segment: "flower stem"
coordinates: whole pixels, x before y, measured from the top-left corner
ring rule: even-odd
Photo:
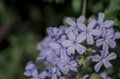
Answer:
[[[87,0],[83,0],[82,12],[82,16],[83,14],[85,17],[86,13],[86,8]]]

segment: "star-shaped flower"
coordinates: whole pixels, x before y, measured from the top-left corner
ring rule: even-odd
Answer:
[[[92,19],[87,26],[87,28],[85,24],[81,23],[79,23],[77,24],[79,28],[80,28],[82,32],[78,35],[80,39],[81,37],[83,40],[87,40],[87,44],[91,44],[90,45],[94,44],[94,40],[93,36],[100,36],[101,35],[101,31],[96,29],[94,29],[96,24],[96,21],[93,19]]]
[[[85,17],[84,16],[80,16],[77,20],[76,22],[71,19],[70,17],[66,18],[66,20],[65,20],[68,25],[70,25],[70,27],[65,30],[66,33],[73,32],[76,34],[78,34],[78,28],[77,23],[84,23],[85,19]]]
[[[51,69],[49,69],[49,77],[51,77],[51,79],[59,79],[56,77],[60,77],[61,74],[58,68],[54,67]]]
[[[112,79],[112,78],[108,76],[106,72],[103,72],[101,73],[100,74],[103,79]]]
[[[103,46],[103,50],[108,50],[110,48],[108,47],[113,48],[117,45],[116,44],[114,37],[115,36],[114,31],[113,29],[106,29],[108,30],[104,30],[102,34],[102,37],[97,40],[96,39],[96,43],[97,47]]]
[[[58,64],[58,66],[60,69],[64,74],[68,74],[70,72],[68,71],[73,71],[77,72],[77,62],[75,60],[71,60],[69,56],[67,56],[64,52],[62,57],[61,55],[61,58]]]
[[[115,53],[111,52],[113,53],[109,53],[108,51],[102,51],[101,50],[100,55],[95,55],[92,59],[93,62],[97,62],[97,63],[94,67],[95,71],[98,72],[102,66],[103,65],[106,67],[104,68],[108,68],[112,67],[112,63],[111,65],[110,60],[113,60],[117,58],[115,57],[117,57]]]
[[[62,43],[63,47],[67,48],[67,53],[68,55],[75,54],[75,49],[79,54],[83,54],[85,52],[86,48],[79,43],[82,43],[84,41],[83,38],[78,38],[80,37],[76,35],[72,32],[71,32],[67,34],[68,39],[64,40]]]
[[[99,29],[106,28],[111,28],[109,27],[113,26],[114,22],[113,20],[105,20],[104,22],[105,14],[101,12],[98,14],[98,16],[97,27],[101,28]]]

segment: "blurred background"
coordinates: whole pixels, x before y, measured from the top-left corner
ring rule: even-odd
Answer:
[[[23,74],[24,72],[24,68],[27,62],[31,60],[35,60],[39,53],[36,49],[36,46],[39,41],[43,39],[46,35],[46,28],[50,26],[52,27],[59,26],[65,24],[64,19],[69,16],[72,17],[78,18],[82,13],[82,10],[83,0],[0,0],[0,79],[28,79]],[[91,17],[91,16],[96,18],[98,14],[98,12],[105,12],[106,16],[106,19],[111,19],[115,21],[115,27],[114,25],[115,31],[120,31],[120,0],[87,0],[86,15],[87,18]],[[114,67],[110,74],[113,78],[114,79],[120,79],[120,42],[118,39],[117,44],[117,46],[115,50],[118,56],[117,60],[116,60],[111,63],[114,63],[113,67]]]

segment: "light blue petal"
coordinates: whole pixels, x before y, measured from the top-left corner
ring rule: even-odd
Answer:
[[[103,23],[105,15],[104,13],[100,12],[98,15],[98,22],[99,24]]]
[[[67,17],[65,21],[69,24],[69,25],[74,26],[76,25],[74,21],[69,17],[68,18]]]
[[[105,60],[103,60],[103,61],[105,68],[109,68],[113,66],[112,65],[109,61]]]
[[[97,63],[94,67],[95,71],[98,72],[99,72],[99,71],[103,64],[104,63],[101,62]]]
[[[65,40],[62,42],[62,46],[65,47],[69,47],[73,45],[74,45],[72,41],[70,40]]]
[[[48,45],[53,49],[59,49],[61,47],[58,43],[54,42],[52,42]]]
[[[54,74],[51,79],[57,79],[57,75]]]
[[[115,39],[120,39],[120,32],[116,32],[115,35]]]
[[[92,34],[88,33],[90,34],[87,34],[87,44],[91,45],[95,43],[94,42]]]
[[[96,42],[96,46],[99,47],[103,45],[104,41],[104,39],[102,38],[98,39]]]
[[[108,43],[111,48],[115,48],[116,46],[116,42],[114,40],[110,39],[109,39]]]
[[[78,28],[82,31],[86,31],[86,25],[82,23],[77,23]]]
[[[75,52],[75,45],[68,47],[67,54],[69,55],[73,54],[74,56]]]
[[[93,62],[98,62],[103,58],[99,55],[95,55],[92,59]]]
[[[113,52],[109,54],[106,58],[106,60],[113,60],[117,58],[117,57],[116,53],[113,53]]]
[[[77,20],[78,23],[81,23],[79,22],[84,23],[85,19],[85,17],[84,16],[80,16]]]
[[[79,54],[83,54],[86,50],[87,49],[83,46],[79,44],[77,44],[75,48],[76,48],[76,50]]]
[[[85,41],[86,39],[86,33],[85,32],[81,32],[77,37],[77,40],[75,40],[79,43],[81,43]]]
[[[72,32],[68,33],[67,35],[69,39],[69,40],[74,41],[76,40],[76,35]]]
[[[89,29],[93,29],[95,26],[97,22],[96,20],[92,19],[89,23],[87,27]]]
[[[96,36],[100,36],[102,34],[101,30],[92,30],[90,31],[92,35]]]
[[[106,20],[101,26],[105,28],[109,28],[113,26],[114,25],[114,21],[112,20]]]

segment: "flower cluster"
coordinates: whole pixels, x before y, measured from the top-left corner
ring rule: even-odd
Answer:
[[[116,47],[116,43],[115,40],[120,38],[120,34],[119,32],[115,32],[113,28],[114,22],[113,20],[104,20],[105,15],[104,13],[100,13],[98,14],[98,18],[97,20],[93,18],[89,18],[88,22],[86,22],[86,18],[84,16],[80,16],[76,21],[73,20],[69,17],[65,20],[68,25],[68,27],[61,25],[63,26],[57,27],[49,27],[47,30],[47,35],[42,42],[39,42],[37,46],[37,49],[40,50],[40,54],[37,58],[36,61],[37,63],[44,62],[44,66],[42,69],[38,67],[32,62],[28,62],[26,66],[24,75],[25,75],[32,78],[30,79],[75,79],[75,77],[78,79],[77,77],[79,76],[79,79],[87,79],[90,77],[90,73],[95,72],[100,72],[102,66],[103,66],[107,69],[112,67],[112,63],[111,65],[110,61],[116,59],[117,56],[116,53],[112,52],[110,54],[109,50],[110,51],[109,49],[114,48]],[[88,68],[87,71],[88,72],[81,71],[86,68]],[[104,78],[104,74],[102,74],[103,76],[100,77]],[[93,65],[95,64],[95,65],[93,69]]]

